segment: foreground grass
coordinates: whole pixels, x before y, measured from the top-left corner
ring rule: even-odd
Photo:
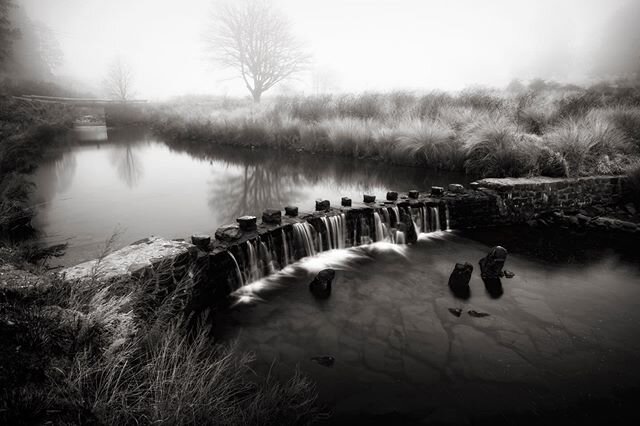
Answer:
[[[514,177],[532,175],[559,176],[580,176],[600,174],[620,174],[640,159],[640,89],[636,87],[618,87],[602,85],[586,89],[575,87],[552,87],[515,93],[481,90],[469,90],[456,95],[433,93],[420,96],[408,93],[372,94],[277,98],[257,106],[237,100],[181,99],[151,107],[148,116],[156,132],[169,141],[178,141],[181,145],[224,144],[256,148],[262,147],[318,153],[329,153],[356,158],[367,158],[398,164],[464,172],[474,177]]]
[[[195,324],[183,315],[193,284],[188,276],[179,281],[167,282],[162,293],[157,290],[156,281],[161,274],[137,281],[101,282],[98,276],[84,282],[67,283],[48,276],[10,269],[8,265],[0,263],[5,279],[0,287],[0,338],[3,343],[0,352],[0,424],[38,424],[50,421],[56,424],[226,424],[233,425],[256,424],[309,424],[319,417],[315,391],[311,383],[297,373],[285,383],[269,378],[258,377],[251,369],[253,355],[241,352],[234,344],[214,344],[210,336],[210,323],[203,317]]]

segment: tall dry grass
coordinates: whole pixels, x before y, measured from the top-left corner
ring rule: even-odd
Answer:
[[[633,159],[640,157],[640,89],[626,90],[607,87],[580,88],[575,86],[545,84],[532,91],[504,92],[481,89],[468,90],[457,94],[437,92],[420,95],[407,92],[367,93],[360,95],[329,95],[305,97],[280,97],[257,106],[249,104],[229,109],[207,108],[200,104],[191,109],[188,102],[153,106],[150,121],[157,131],[168,140],[192,141],[196,145],[214,143],[251,147],[330,153],[348,157],[373,159],[391,163],[465,172],[477,176],[570,175],[574,176],[624,172],[625,157]]]
[[[545,145],[562,155],[568,165],[569,175],[574,176],[579,176],[587,174],[619,174],[623,172],[625,163],[629,158],[625,156],[633,153],[632,147],[624,133],[611,122],[596,114],[591,114],[579,119],[569,119],[560,123],[544,136]],[[620,163],[618,167],[612,163],[612,158]]]
[[[110,350],[97,360],[87,351],[78,354],[64,380],[68,399],[82,402],[103,424],[171,424],[182,425],[205,424],[246,425],[256,424],[289,425],[309,424],[319,417],[314,386],[298,372],[284,383],[269,377],[259,377],[252,370],[253,355],[242,351],[233,344],[213,344],[206,328],[202,327],[195,334],[187,332],[180,323],[169,324],[158,339],[152,343],[134,339],[127,340],[114,350]]]

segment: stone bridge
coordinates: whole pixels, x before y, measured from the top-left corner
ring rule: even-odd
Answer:
[[[29,95],[15,96],[15,99],[31,102],[45,104],[61,104],[73,106],[83,115],[88,111],[95,115],[103,116],[107,126],[112,126],[125,125],[139,122],[143,119],[142,108],[147,102],[146,100],[129,100],[125,101],[93,98],[77,98]]]

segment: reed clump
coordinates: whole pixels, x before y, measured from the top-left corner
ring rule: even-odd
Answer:
[[[453,94],[438,92],[419,94],[404,92],[282,97],[268,99],[259,105],[236,103],[231,107],[219,100],[194,103],[187,99],[149,106],[148,120],[158,134],[168,139],[194,144],[223,144],[255,148],[270,148],[314,153],[322,152],[360,159],[372,159],[390,163],[464,172],[475,177],[524,176],[536,175],[559,176],[580,176],[600,174],[623,174],[629,163],[640,157],[640,89],[633,87],[622,88],[605,85],[584,88],[554,84],[537,84],[518,92],[481,89],[472,89]]]

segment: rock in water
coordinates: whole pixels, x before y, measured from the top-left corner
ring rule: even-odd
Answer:
[[[310,284],[309,288],[311,292],[315,297],[323,299],[327,298],[330,296],[332,288],[332,281],[335,276],[335,271],[332,269],[324,269],[318,273],[318,274]]]
[[[466,299],[470,297],[470,290],[469,283],[473,270],[473,266],[466,262],[464,263],[456,263],[456,264],[450,276],[448,284],[450,289],[456,297]]]
[[[471,316],[477,318],[481,318],[489,316],[490,314],[473,310],[469,310],[468,313]]]
[[[504,292],[500,278],[483,278],[483,283],[484,281],[485,288],[488,293],[492,298],[497,299],[502,296]]]
[[[503,274],[502,269],[504,266],[507,256],[507,251],[504,247],[496,246],[490,252],[490,253],[479,261],[482,279],[488,279],[500,278]]]
[[[514,277],[515,275],[515,273],[511,271],[505,269],[503,272],[504,273],[504,277],[509,279]]]
[[[458,308],[448,308],[448,311],[453,315],[457,317],[460,317],[462,313],[462,309]]]
[[[320,365],[327,367],[329,367],[333,366],[335,362],[335,358],[331,356],[313,356],[315,357],[311,357],[311,360],[316,362]]]

